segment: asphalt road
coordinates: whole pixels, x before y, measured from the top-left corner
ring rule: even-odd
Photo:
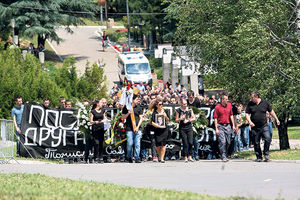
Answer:
[[[238,196],[264,198],[273,198],[300,199],[300,162],[281,162],[257,163],[250,161],[231,161],[227,163],[223,163],[218,160],[213,161],[201,161],[193,163],[185,163],[181,161],[171,161],[164,163],[145,162],[140,164],[121,163],[101,164],[38,164],[18,164],[0,165],[0,173],[12,173],[16,172],[23,173],[39,173],[56,177],[63,177],[78,180],[89,180],[140,187],[146,187],[162,189],[173,189],[183,191],[190,191],[202,194],[206,194],[226,197],[233,196]]]
[[[105,52],[103,52],[102,45],[99,35],[100,27],[98,26],[80,26],[76,27],[71,27],[74,33],[68,33],[63,27],[57,28],[56,32],[59,37],[64,40],[58,44],[55,42],[51,42],[51,44],[54,48],[59,56],[60,56],[64,59],[68,56],[72,56],[76,59],[77,63],[75,65],[80,75],[85,71],[87,61],[91,64],[95,63],[98,59],[102,60],[105,64],[104,71],[107,78],[108,89],[112,88],[114,82],[118,82],[119,80],[117,68],[117,54],[111,47],[107,48]]]

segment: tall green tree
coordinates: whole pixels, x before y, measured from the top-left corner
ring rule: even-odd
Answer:
[[[299,44],[297,40],[297,11],[298,7],[297,1],[289,0],[282,1],[270,0],[259,1],[253,0],[213,0],[209,1],[203,0],[164,0],[164,2],[169,4],[167,9],[169,16],[178,21],[175,36],[176,45],[184,45],[190,58],[201,64],[200,71],[202,71],[209,66],[217,73],[218,85],[230,91],[234,96],[242,98],[246,102],[248,101],[250,92],[254,90],[258,90],[262,96],[270,101],[281,122],[279,127],[280,149],[289,149],[287,129],[288,121],[289,117],[296,112],[299,112],[300,92],[300,67],[299,56],[300,51]]]
[[[3,31],[2,36],[7,36],[3,33],[7,33],[9,30],[10,19],[14,18],[16,22],[16,28],[20,34],[25,35],[31,37],[38,35],[38,44],[45,44],[45,40],[48,39],[58,42],[62,41],[58,36],[55,31],[56,27],[61,26],[66,26],[66,30],[69,32],[72,32],[70,25],[75,25],[84,24],[80,17],[88,16],[92,16],[95,8],[95,3],[91,0],[0,0],[0,30]]]

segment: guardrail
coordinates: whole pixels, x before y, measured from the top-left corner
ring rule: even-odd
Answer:
[[[11,120],[0,119],[0,160],[0,164],[5,164],[9,162],[9,161],[13,159],[15,160],[14,156],[14,152],[15,144],[14,139],[15,131],[13,121]]]

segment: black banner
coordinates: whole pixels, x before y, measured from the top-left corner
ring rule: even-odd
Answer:
[[[86,141],[84,134],[80,132],[77,126],[77,110],[73,109],[66,109],[44,108],[43,105],[32,103],[26,103],[24,106],[21,128],[22,133],[20,139],[24,146],[20,144],[20,155],[24,157],[28,157],[54,159],[64,159],[83,158]],[[214,108],[208,107],[201,107],[200,109],[205,111],[209,122],[208,126],[202,134],[198,138],[199,156],[206,159],[210,154],[216,155],[218,150],[217,145],[217,137],[214,129],[213,128],[213,116]],[[175,135],[168,140],[167,145],[167,153],[171,155],[177,154],[181,149],[181,140]],[[120,155],[124,153],[123,144],[119,144],[116,146],[113,144],[105,145],[104,154],[114,156]],[[107,109],[107,115],[109,119],[113,119],[114,114],[118,113],[118,110],[114,109]],[[164,108],[169,110],[171,118],[177,106],[173,105],[169,105]],[[149,141],[145,138],[141,143],[141,149],[147,148]]]
[[[22,133],[20,139],[24,146],[20,144],[20,154],[24,157],[30,157],[29,152],[33,158],[39,158],[56,159],[75,158],[82,157],[84,153],[85,138],[83,133],[79,132],[77,126],[76,109],[55,109],[53,108],[45,109],[42,105],[30,103],[26,103],[24,106],[21,128]]]

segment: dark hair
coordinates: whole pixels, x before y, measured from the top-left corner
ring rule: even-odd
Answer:
[[[133,100],[134,100],[140,96],[135,94],[133,96]]]
[[[259,99],[260,95],[258,91],[254,91],[250,94],[252,95],[253,93],[254,97],[258,97]]]
[[[21,96],[17,96],[15,99],[16,102],[18,99],[22,99],[22,97]]]
[[[193,90],[189,90],[187,93],[188,98],[189,96],[193,96],[194,98],[194,91]]]
[[[99,98],[95,99],[93,103],[91,111],[92,110],[94,110],[97,106],[97,104],[101,101],[98,99]]]
[[[43,102],[48,101],[50,101],[46,96],[43,100]]]
[[[61,100],[65,100],[66,98],[62,96],[59,98],[59,102],[61,102]]]

